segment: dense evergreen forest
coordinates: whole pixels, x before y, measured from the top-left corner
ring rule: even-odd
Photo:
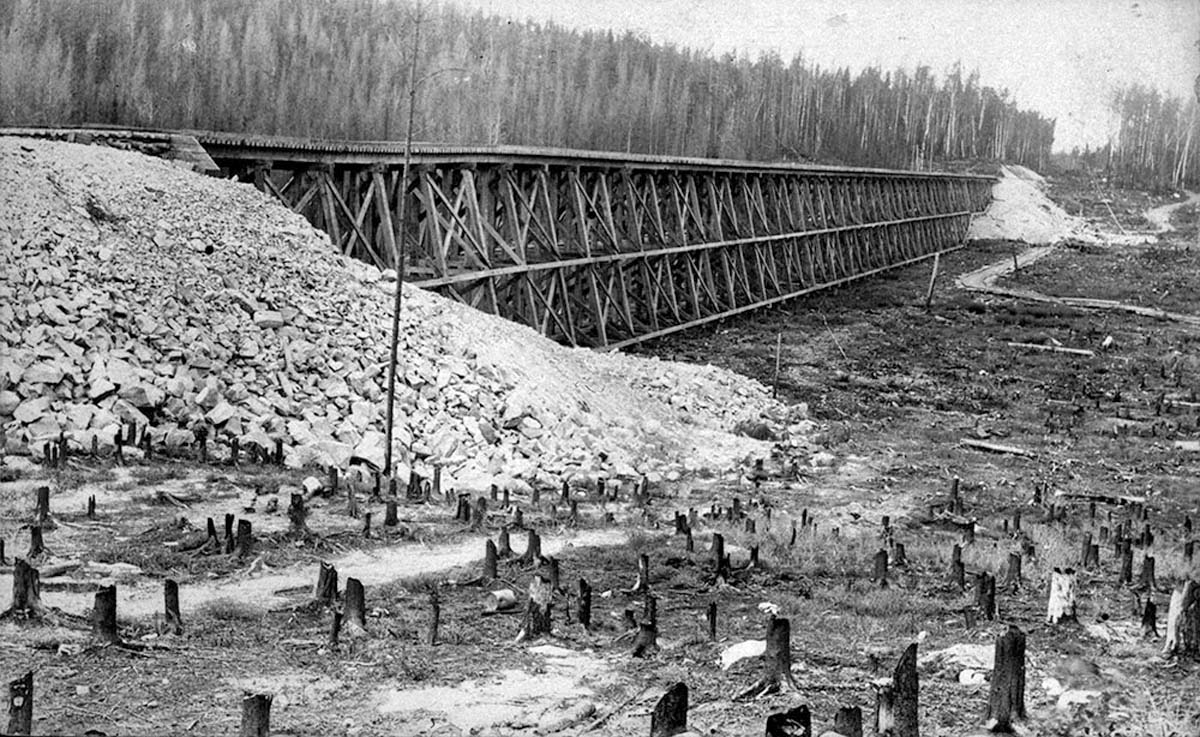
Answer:
[[[1200,181],[1200,141],[1196,141],[1197,113],[1196,100],[1183,100],[1143,85],[1134,85],[1116,92],[1111,103],[1116,129],[1111,141],[1101,149],[1074,153],[1094,170],[1104,172],[1117,184],[1155,189],[1177,188]]]
[[[718,56],[613,33],[573,31],[550,24],[517,23],[444,5],[425,5],[419,19],[408,0],[9,0],[0,3],[0,124],[109,124],[169,128],[190,128],[348,139],[403,139],[405,121],[408,59],[419,26],[417,140],[478,144],[503,143],[766,160],[799,160],[910,167],[957,159],[1001,159],[1039,167],[1047,161],[1055,122],[1019,107],[1006,93],[982,85],[977,75],[956,71],[938,80],[928,68],[906,71],[828,69],[798,58]]]

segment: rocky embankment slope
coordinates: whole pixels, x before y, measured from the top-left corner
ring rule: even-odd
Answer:
[[[335,254],[325,234],[251,187],[195,174],[160,160],[107,148],[0,137],[0,421],[6,453],[38,452],[42,442],[64,434],[75,448],[110,447],[119,427],[136,424],[165,446],[189,447],[202,427],[218,442],[269,447],[282,438],[290,465],[349,464],[354,457],[375,465],[382,459],[387,343],[393,285],[377,270]],[[560,347],[528,329],[417,289],[405,287],[396,429],[401,475],[437,464],[463,487],[516,478],[532,483],[567,476],[671,475],[699,468],[721,469],[768,448],[734,432],[739,424],[764,422],[780,431],[792,420],[761,384],[722,369]]]

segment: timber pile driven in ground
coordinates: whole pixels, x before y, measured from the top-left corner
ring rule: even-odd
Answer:
[[[190,144],[183,154],[269,193],[327,233],[340,252],[383,269],[395,268],[398,239],[404,239],[409,281],[483,310],[533,327],[553,339],[573,345],[621,347],[760,308],[928,258],[961,245],[973,214],[985,210],[994,178],[984,176],[652,156],[516,147],[467,147],[421,144],[413,148],[410,181],[401,186],[404,147],[388,143],[332,142],[194,132],[207,157]],[[75,140],[153,137],[180,147],[185,135],[100,130],[9,131]],[[398,222],[403,197],[407,222]]]

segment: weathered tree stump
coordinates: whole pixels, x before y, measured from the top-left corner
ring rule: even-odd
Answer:
[[[242,703],[242,717],[239,737],[270,737],[270,710],[273,696],[268,694],[245,694]]]
[[[709,638],[712,642],[717,640],[717,632],[718,606],[716,601],[710,601],[706,613],[706,617],[708,628]]]
[[[1194,541],[1189,540],[1183,544],[1183,554],[1186,561],[1191,562],[1194,557]]]
[[[1007,559],[1005,584],[1008,589],[1012,591],[1018,591],[1021,585],[1022,573],[1022,559],[1019,554],[1010,552]]]
[[[50,487],[43,486],[36,489],[35,496],[35,508],[33,518],[33,525],[39,527],[47,527],[50,522]]]
[[[1081,545],[1081,566],[1084,568],[1091,569],[1090,561],[1092,541],[1093,535],[1089,532],[1083,534]]]
[[[455,516],[455,520],[467,523],[471,523],[471,506],[468,494],[459,494],[458,499]]]
[[[1132,583],[1133,573],[1133,559],[1131,542],[1127,539],[1124,539],[1119,542],[1118,552],[1121,557],[1121,564],[1117,584],[1118,586]]]
[[[552,620],[551,616],[552,604],[552,591],[547,580],[539,575],[535,575],[529,586],[529,598],[522,625],[516,639],[518,643],[530,640],[552,633]]]
[[[1150,555],[1144,555],[1140,573],[1138,586],[1139,590],[1150,592],[1154,590],[1156,584],[1155,569],[1155,557]]]
[[[396,499],[388,499],[385,504],[385,518],[383,523],[385,527],[394,527],[398,525],[398,507]]]
[[[477,498],[471,513],[470,525],[472,530],[481,530],[486,523],[487,509],[487,499],[481,496]]]
[[[988,729],[993,732],[1013,733],[1013,721],[1023,721],[1026,717],[1024,694],[1025,688],[1025,635],[1018,627],[1010,625],[1005,633],[997,637],[994,653],[994,667],[990,688],[989,700],[985,721]]]
[[[429,593],[429,600],[431,612],[427,641],[430,646],[436,646],[438,642],[440,623],[441,602],[439,592],[436,585],[430,588]]]
[[[117,627],[117,609],[116,586],[111,585],[103,588],[95,593],[92,615],[92,633],[99,640],[110,643],[121,643]]]
[[[338,588],[338,574],[336,568],[329,562],[321,561],[317,582],[314,591],[314,596],[317,601],[330,606],[336,605]]]
[[[233,553],[236,546],[236,542],[234,534],[234,525],[236,518],[234,514],[226,513],[224,517],[224,551],[227,555]]]
[[[962,534],[962,540],[964,545],[975,543],[975,521],[968,521],[968,522],[961,524],[960,527]]]
[[[880,549],[875,554],[873,558],[873,570],[871,580],[884,588],[888,585],[887,577],[888,571],[888,554],[886,549]]]
[[[844,737],[863,737],[862,718],[862,711],[860,707],[855,706],[851,707],[842,707],[835,713],[834,722],[834,731]]]
[[[237,529],[236,541],[234,553],[237,558],[241,559],[249,555],[252,549],[254,541],[252,531],[252,524],[249,520],[243,519],[238,520]]]
[[[97,519],[96,504],[96,500],[95,495],[89,495],[86,508],[86,518],[93,520]]]
[[[485,582],[493,580],[497,577],[497,551],[496,546],[489,538],[485,543],[485,554],[482,577]]]
[[[765,730],[766,737],[812,737],[811,714],[808,704],[802,704],[787,711],[768,715]]]
[[[560,498],[563,503],[570,501],[570,486],[568,480],[563,479],[561,483],[561,489]]]
[[[523,510],[518,506],[513,505],[511,508],[511,514],[509,526],[515,529],[524,529]]]
[[[686,533],[685,544],[685,551],[689,553],[693,553],[695,548],[693,536],[691,529],[689,528]],[[0,553],[2,553],[1,549]]]
[[[307,526],[308,511],[303,493],[292,493],[290,496],[290,502],[287,514],[289,522],[289,535],[295,537],[307,537],[309,533]]]
[[[568,526],[573,528],[579,526],[579,519],[578,500],[572,499],[569,504]]]
[[[344,624],[351,637],[366,635],[365,606],[365,591],[361,582],[357,578],[347,577],[344,594]]]
[[[919,737],[918,702],[919,687],[917,669],[917,644],[913,643],[907,647],[897,664],[890,682],[876,682],[877,689],[876,730],[877,734],[895,737]]]
[[[632,632],[638,629],[638,622],[635,615],[634,610],[630,608],[626,608],[623,612],[623,627],[626,632]]]
[[[498,558],[510,558],[513,554],[510,542],[510,534],[507,528],[502,528],[498,536],[497,551]]]
[[[657,639],[657,630],[656,623],[649,621],[638,624],[638,632],[634,640],[632,652],[632,657],[641,658],[651,655],[658,650]]]
[[[1022,514],[1020,509],[1018,509],[1013,511],[1012,522],[1010,531],[1015,534],[1021,531],[1021,526]],[[1041,501],[1035,501],[1035,504],[1039,504]]]
[[[229,464],[234,467],[238,467],[240,464],[240,442],[238,437],[235,436],[231,438],[230,445],[230,455]]]
[[[763,658],[763,674],[757,682],[736,696],[734,700],[741,700],[798,688],[798,684],[791,672],[790,619],[771,616],[768,624],[765,650]]]
[[[1148,597],[1142,612],[1141,626],[1143,639],[1151,639],[1157,637],[1157,606],[1153,600]]]
[[[522,565],[531,566],[538,566],[542,563],[543,557],[541,550],[541,538],[535,530],[531,529],[527,531],[527,542],[526,549],[519,561]]]
[[[649,576],[649,557],[645,554],[641,554],[638,559],[638,567],[635,585],[626,591],[626,593],[642,593],[650,591]]]
[[[1200,583],[1193,581],[1187,581],[1176,586],[1170,600],[1166,624],[1165,641],[1163,653],[1167,656],[1194,658],[1200,656]]]
[[[730,573],[730,566],[729,559],[725,552],[724,537],[719,533],[713,533],[712,543],[713,563],[714,561],[715,575],[717,580],[728,580]]]
[[[952,555],[950,571],[950,580],[960,591],[965,589],[965,568],[962,559],[962,546],[955,544],[952,549]]]
[[[906,548],[903,543],[896,542],[893,546],[892,555],[892,563],[895,568],[907,568]]]
[[[1076,621],[1076,572],[1070,568],[1064,569],[1054,568],[1051,575],[1050,590],[1047,612],[1047,623],[1056,624],[1065,621]]]
[[[996,619],[996,583],[995,578],[986,572],[980,572],[976,577],[976,604],[982,616],[989,621]]]
[[[672,737],[687,731],[688,691],[687,685],[681,682],[669,688],[656,704],[651,715],[650,737]]]
[[[0,538],[0,565],[7,565],[7,561],[5,551],[5,544],[3,538]]]
[[[551,589],[552,595],[562,590],[560,582],[560,564],[558,559],[551,556],[545,558],[548,570],[548,578]]]
[[[33,709],[33,671],[28,671],[24,676],[10,681],[8,685],[8,724],[5,734],[14,735],[30,735],[32,731]]]
[[[183,630],[179,599],[178,583],[172,579],[164,579],[164,614],[167,631],[171,634],[181,635]]]
[[[42,527],[34,525],[30,527],[30,547],[26,557],[31,560],[41,557],[47,552],[44,544],[43,531]]]
[[[580,577],[578,585],[579,597],[578,596],[577,621],[586,629],[590,629],[591,625],[591,600],[592,590],[590,585],[586,579]]]

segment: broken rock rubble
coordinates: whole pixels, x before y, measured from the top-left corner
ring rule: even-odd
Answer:
[[[154,443],[187,448],[202,429],[218,445],[236,437],[243,446],[285,443],[289,465],[382,465],[388,325],[393,285],[377,269],[337,256],[325,234],[249,186],[207,178],[139,154],[53,142],[0,138],[0,422],[7,453],[30,452],[62,433],[75,448],[109,448],[122,426],[146,427]],[[396,452],[403,470],[440,465],[445,476],[467,487],[506,478],[532,483],[570,476],[657,474],[726,466],[769,451],[767,444],[733,433],[738,423],[765,424],[780,430],[795,419],[756,382],[723,369],[563,348],[522,327],[406,285],[397,382]],[[87,203],[98,202],[111,217],[95,221]]]

